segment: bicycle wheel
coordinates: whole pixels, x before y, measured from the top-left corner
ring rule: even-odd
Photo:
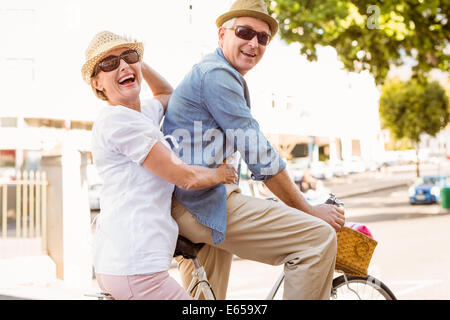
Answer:
[[[397,300],[395,296],[387,286],[379,280],[369,275],[368,277],[362,277],[347,275],[342,275],[334,279],[333,278],[331,299],[336,300]]]

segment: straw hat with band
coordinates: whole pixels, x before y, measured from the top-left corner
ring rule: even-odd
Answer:
[[[140,61],[142,61],[144,51],[142,42],[132,42],[125,39],[125,38],[108,31],[104,31],[95,35],[88,47],[85,53],[86,61],[82,67],[81,71],[83,79],[89,84],[93,73],[96,66],[103,58],[107,56],[108,52],[114,49],[119,48],[127,48],[138,51]]]
[[[223,23],[233,18],[242,17],[251,17],[259,19],[265,22],[269,25],[271,32],[272,39],[275,36],[278,30],[278,22],[272,17],[268,13],[266,5],[263,0],[238,0],[231,6],[230,11],[223,14],[217,18],[216,23],[217,27],[222,27]]]

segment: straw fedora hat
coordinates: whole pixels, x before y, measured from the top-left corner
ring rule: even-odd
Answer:
[[[127,48],[138,51],[139,56],[141,62],[143,57],[143,51],[144,51],[142,42],[136,42],[130,41],[120,36],[108,31],[103,31],[96,34],[90,43],[85,53],[86,61],[82,67],[81,71],[83,79],[89,84],[92,75],[95,67],[99,61],[105,57],[110,50],[118,48]]]
[[[222,27],[223,23],[233,18],[240,17],[251,17],[259,19],[265,22],[269,25],[271,32],[271,36],[274,37],[278,30],[278,22],[272,17],[268,13],[266,5],[263,0],[236,0],[231,7],[229,11],[221,15],[217,18],[216,23],[217,27]]]

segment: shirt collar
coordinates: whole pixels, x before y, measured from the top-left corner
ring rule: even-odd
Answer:
[[[220,60],[222,60],[231,68],[242,78],[244,78],[243,77],[225,57],[222,50],[218,47],[215,52],[216,56],[218,56]]]
[[[228,62],[225,57],[222,50],[220,50],[222,49],[218,47],[216,50],[215,54],[216,52],[216,56],[217,55],[222,59],[226,61],[228,64]]]

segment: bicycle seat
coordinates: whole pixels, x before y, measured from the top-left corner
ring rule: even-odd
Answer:
[[[185,259],[195,259],[197,255],[200,250],[204,245],[204,243],[194,243],[189,240],[183,236],[179,235],[177,241],[176,248],[174,253],[174,257],[182,255]]]

